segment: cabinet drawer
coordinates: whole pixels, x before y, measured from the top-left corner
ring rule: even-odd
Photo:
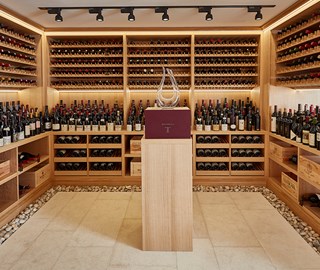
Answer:
[[[281,141],[276,141],[278,142],[270,142],[269,152],[272,157],[280,162],[287,161],[292,155],[297,154],[297,148],[291,145]]]
[[[281,185],[283,189],[297,200],[298,200],[298,187],[297,176],[294,174],[290,172],[282,172],[281,175]]]
[[[320,185],[320,156],[300,156],[299,159],[299,166],[300,176],[306,180],[317,184]]]
[[[33,168],[29,171],[20,175],[19,180],[20,184],[23,185],[30,185],[30,187],[36,187],[38,186],[50,178],[50,166],[49,164],[43,165],[44,164],[39,164],[39,165]]]

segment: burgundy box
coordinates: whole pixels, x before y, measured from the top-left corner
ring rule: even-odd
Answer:
[[[167,139],[186,138],[190,138],[191,134],[191,114],[190,109],[185,107],[167,108],[150,107],[145,110],[145,139]]]

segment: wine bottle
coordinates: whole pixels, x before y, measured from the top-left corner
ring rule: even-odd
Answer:
[[[245,137],[246,143],[253,143],[254,141],[253,137],[249,135],[248,135]]]
[[[239,156],[239,152],[238,149],[232,149],[231,154],[232,157],[238,157]]]
[[[80,157],[86,157],[87,155],[87,151],[84,149],[80,149]]]
[[[298,159],[297,155],[291,155],[293,156],[289,157],[289,161],[293,162],[292,163],[297,165],[298,163]]]
[[[35,136],[36,134],[36,118],[35,120],[34,116],[32,111],[30,115],[30,121],[29,119],[30,125],[30,136]]]
[[[63,113],[60,120],[61,127],[61,131],[65,132],[68,131],[68,122],[66,117],[66,113],[64,111]]]
[[[205,156],[205,152],[204,149],[198,149],[197,148],[196,153],[198,157],[202,157]],[[211,156],[211,153],[210,154]]]
[[[236,162],[232,162],[231,165],[231,169],[234,170],[238,170],[239,168],[239,164]]]
[[[238,118],[238,124],[239,122],[238,127],[239,131],[244,131],[245,127],[245,122],[243,114],[240,112]]]
[[[48,109],[48,107],[46,104],[45,109],[44,118],[43,122],[44,122],[45,131],[49,131],[52,130],[52,124]]]
[[[226,149],[220,149],[219,152],[219,156],[222,157],[226,157],[227,156],[227,152]]]
[[[203,162],[199,162],[196,164],[197,170],[204,170],[205,168],[205,166]]]
[[[66,163],[62,162],[58,163],[58,170],[66,170],[67,168],[66,167]]]
[[[72,151],[71,154],[72,157],[80,157],[80,150],[78,149],[76,149]]]
[[[261,155],[261,150],[257,149],[253,149],[253,156],[256,157],[260,157]]]
[[[239,141],[239,140],[238,136],[234,135],[232,135],[231,138],[231,142],[234,143],[238,143]]]
[[[211,142],[214,143],[220,143],[221,141],[221,139],[217,136],[213,135],[211,138]]]
[[[212,153],[211,149],[205,149],[204,151],[204,155],[205,157],[209,157],[213,154]]]
[[[239,157],[245,157],[246,156],[246,152],[245,149],[240,149],[238,150],[239,152]]]
[[[241,135],[239,136],[238,137],[238,143],[245,143],[246,141],[246,137],[245,137]]]
[[[2,127],[0,127],[0,147],[3,147],[4,146],[3,133]]]
[[[204,138],[204,143],[211,143],[212,142],[211,137],[210,135],[206,135]]]
[[[313,194],[307,194],[302,196],[302,202],[304,201],[308,201],[313,205],[311,206],[320,207],[320,193],[315,193]]]
[[[254,128],[256,131],[260,131],[260,126],[261,118],[260,116],[259,109],[257,109],[255,114],[254,117]]]
[[[309,133],[309,146],[313,148],[317,147],[316,146],[316,142],[317,126],[317,122],[318,122],[316,117],[314,117],[311,123],[311,125]]]
[[[60,122],[60,118],[59,113],[57,109],[55,109],[53,114],[52,123],[52,130],[55,131],[60,131],[61,129]]]
[[[211,170],[212,167],[210,162],[205,162],[204,165],[204,170]]]
[[[254,166],[253,163],[249,162],[248,162],[244,165],[246,166],[246,170],[254,170]]]
[[[201,143],[200,144],[204,143],[205,139],[204,136],[200,135],[198,136],[197,137],[197,143]]]
[[[72,113],[72,115],[69,119],[68,123],[68,127],[69,131],[76,131],[76,124],[74,115]]]
[[[91,157],[98,157],[100,154],[99,155],[100,151],[99,149],[93,149],[91,152]]]
[[[226,164],[223,162],[219,162],[218,165],[218,170],[219,170],[223,171],[228,169]]]
[[[11,144],[11,132],[10,128],[8,124],[8,117],[4,115],[3,117],[4,121],[3,128],[2,126],[3,140],[3,144],[4,146],[10,144]]]
[[[25,115],[24,122],[24,136],[25,138],[29,138],[31,134],[30,133],[30,124],[29,117],[26,113]]]
[[[80,143],[80,136],[73,136],[71,142],[71,143],[76,144]]]
[[[306,145],[309,145],[309,139],[310,129],[309,118],[310,117],[306,116],[305,123],[302,127],[302,143]]]
[[[68,150],[62,149],[58,149],[56,153],[56,156],[59,157],[64,157],[66,155],[67,151]]]
[[[18,117],[17,125],[16,126],[17,140],[20,141],[24,139],[25,139],[25,134],[23,125],[21,119],[21,114],[19,114]]]

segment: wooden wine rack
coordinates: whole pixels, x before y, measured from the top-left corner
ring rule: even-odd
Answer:
[[[320,32],[319,28],[320,24],[320,15],[314,15],[315,10],[319,9],[319,4],[295,17],[278,28],[275,32],[274,36],[276,60],[276,80],[275,84],[278,86],[284,86],[294,88],[318,88],[320,85],[320,80],[319,75],[320,69],[318,56],[320,52]],[[277,34],[282,32],[285,31],[285,33]],[[293,28],[292,25],[296,25]]]

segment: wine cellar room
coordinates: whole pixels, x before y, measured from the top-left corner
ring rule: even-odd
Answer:
[[[285,269],[302,270],[319,269],[320,261],[320,5],[319,0],[199,1],[158,1],[151,3],[145,0],[112,2],[108,1],[59,1],[24,3],[17,1],[1,0],[0,5],[0,254],[1,269],[19,269],[27,266],[31,269],[177,269]],[[185,122],[186,111],[188,128],[187,137],[161,137],[161,131],[152,139],[147,131],[170,121]],[[173,114],[166,120],[164,112],[169,110]],[[177,91],[179,96],[173,103],[172,98]],[[161,117],[150,119],[157,111]],[[168,250],[163,246],[168,236]]]

